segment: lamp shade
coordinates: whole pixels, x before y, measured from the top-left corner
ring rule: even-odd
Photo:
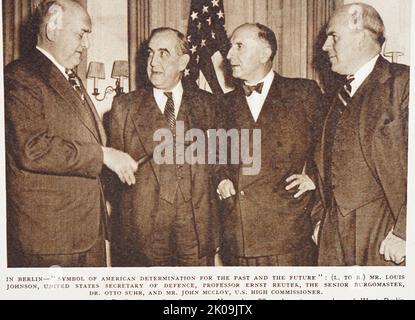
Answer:
[[[93,61],[92,60],[89,64],[88,70],[87,73],[87,78],[94,78],[101,79],[105,79],[105,67],[104,63]]]
[[[111,77],[115,79],[121,77],[128,77],[129,75],[129,68],[128,61],[121,60],[118,60],[114,61]]]

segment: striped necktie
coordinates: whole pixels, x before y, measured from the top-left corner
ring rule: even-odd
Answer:
[[[83,94],[80,80],[74,71],[70,69],[66,69],[65,71],[68,76],[68,80],[73,89],[74,89],[81,98],[83,101],[84,99],[84,94]]]
[[[355,79],[353,75],[348,75],[346,81],[344,84],[340,89],[337,96],[341,103],[339,104],[340,112],[342,113],[346,108],[351,101],[352,97],[352,88],[351,84]]]
[[[164,94],[167,98],[167,100],[164,111],[164,114],[169,125],[171,130],[174,132],[175,130],[176,124],[175,109],[172,92],[164,92]]]

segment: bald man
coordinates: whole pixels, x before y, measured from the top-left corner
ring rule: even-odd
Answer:
[[[316,150],[316,161],[319,169],[321,202],[315,209],[313,216],[319,231],[319,265],[336,265],[390,266],[403,264],[405,259],[407,154],[408,148],[407,140],[409,81],[409,67],[388,62],[380,54],[385,41],[383,20],[374,8],[365,4],[354,4],[345,6],[336,11],[328,24],[326,41],[322,49],[328,53],[333,71],[345,77],[345,84],[340,88],[325,122],[322,139]]]
[[[59,0],[55,1],[43,1],[37,8],[40,22],[37,46],[30,55],[13,62],[5,68],[6,143],[8,263],[8,267],[47,267],[51,266],[74,267],[101,267],[106,265],[103,229],[106,223],[105,203],[100,176],[104,165],[115,172],[121,180],[129,184],[134,184],[134,173],[138,164],[127,154],[105,147],[106,137],[99,117],[74,69],[79,65],[83,51],[88,48],[88,35],[91,31],[91,20],[84,8],[74,1]]]
[[[229,165],[218,170],[218,194],[227,206],[227,211],[223,216],[223,240],[220,252],[224,265],[237,266],[308,266],[315,265],[316,248],[311,239],[312,227],[310,216],[310,206],[313,200],[313,193],[304,192],[314,188],[312,181],[306,176],[301,177],[301,173],[309,171],[314,132],[318,123],[317,105],[320,98],[320,90],[315,82],[303,79],[291,79],[283,77],[273,71],[272,66],[277,50],[277,42],[274,32],[267,27],[258,23],[241,25],[232,33],[231,46],[227,57],[231,65],[234,77],[241,80],[241,86],[225,97],[225,105],[220,112],[220,127],[228,129],[261,129],[261,155],[253,155],[252,145],[249,155],[262,159],[259,174],[245,176],[243,164]]]

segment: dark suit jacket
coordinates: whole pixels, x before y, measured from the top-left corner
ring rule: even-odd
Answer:
[[[113,239],[115,259],[121,266],[134,265],[151,265],[151,256],[155,222],[157,221],[158,211],[163,192],[159,174],[160,166],[152,160],[139,167],[136,173],[136,184],[131,187],[124,185],[113,186],[115,190],[121,191],[115,198],[115,211],[112,215],[113,219]],[[152,90],[143,89],[122,96],[114,100],[110,116],[110,145],[127,153],[137,160],[147,154],[151,154],[159,142],[153,140],[153,133],[161,128],[166,128],[165,117],[160,111],[153,96]],[[218,224],[214,198],[215,190],[211,182],[211,166],[207,165],[196,164],[191,166],[191,194],[196,232],[199,244],[199,256],[212,255],[217,245],[217,232]],[[211,95],[199,89],[188,90],[185,87],[181,107],[185,109],[190,128],[200,129],[206,132],[210,128],[214,128],[214,112],[216,103]]]
[[[5,71],[6,141],[7,171],[7,200],[9,256],[21,250],[25,254],[69,254],[87,251],[93,246],[98,237],[103,198],[101,185],[99,177],[103,162],[101,145],[105,143],[105,133],[91,101],[89,107],[83,104],[79,96],[59,70],[42,54],[37,50],[31,56],[14,62],[7,66]]]
[[[285,190],[286,179],[293,174],[301,174],[305,164],[311,157],[313,134],[313,126],[318,124],[315,114],[321,93],[316,83],[310,80],[285,78],[275,73],[274,80],[256,124],[253,119],[242,88],[238,88],[226,96],[225,106],[221,109],[220,126],[229,129],[261,129],[261,169],[259,175],[245,176],[241,173],[242,165],[232,165],[218,169],[219,181],[228,178],[234,183],[237,194],[234,198],[234,207],[224,215],[224,247],[234,255],[244,257],[256,257],[288,254],[310,248],[312,226],[309,214],[309,205],[312,198],[312,192],[294,200],[293,193]]]
[[[358,126],[360,144],[367,166],[383,191],[381,198],[371,199],[370,189],[363,193],[343,191],[344,187],[340,183],[334,192],[340,212],[345,215],[355,212],[357,216],[357,221],[364,221],[356,224],[356,230],[341,230],[342,233],[356,233],[356,251],[358,264],[375,265],[386,263],[379,253],[380,245],[393,226],[395,235],[406,240],[406,196],[408,140],[407,142],[409,85],[409,67],[397,64],[391,64],[380,56],[373,71],[359,89],[356,95],[362,95],[360,106],[352,106],[360,108],[360,120]],[[316,149],[315,157],[319,173],[319,182],[321,201],[319,205],[314,208],[313,221],[323,220],[320,237],[320,256],[331,256],[340,246],[332,237],[335,233],[329,227],[325,228],[324,221],[328,209],[327,196],[324,192],[323,183],[324,179],[324,156],[325,130],[323,136]],[[354,171],[347,173],[351,179],[362,178],[353,176]],[[325,264],[332,263],[323,259]],[[364,186],[367,181],[360,181]]]

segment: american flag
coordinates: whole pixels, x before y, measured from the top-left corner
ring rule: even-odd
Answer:
[[[198,79],[201,71],[208,83],[210,88],[213,93],[223,93],[223,90],[218,80],[212,60],[212,56],[217,52],[221,53],[222,57],[226,57],[226,53],[228,48],[228,40],[225,29],[225,20],[223,0],[192,0],[188,25],[188,31],[187,36],[191,53],[191,58],[185,74],[187,80],[195,83]]]

